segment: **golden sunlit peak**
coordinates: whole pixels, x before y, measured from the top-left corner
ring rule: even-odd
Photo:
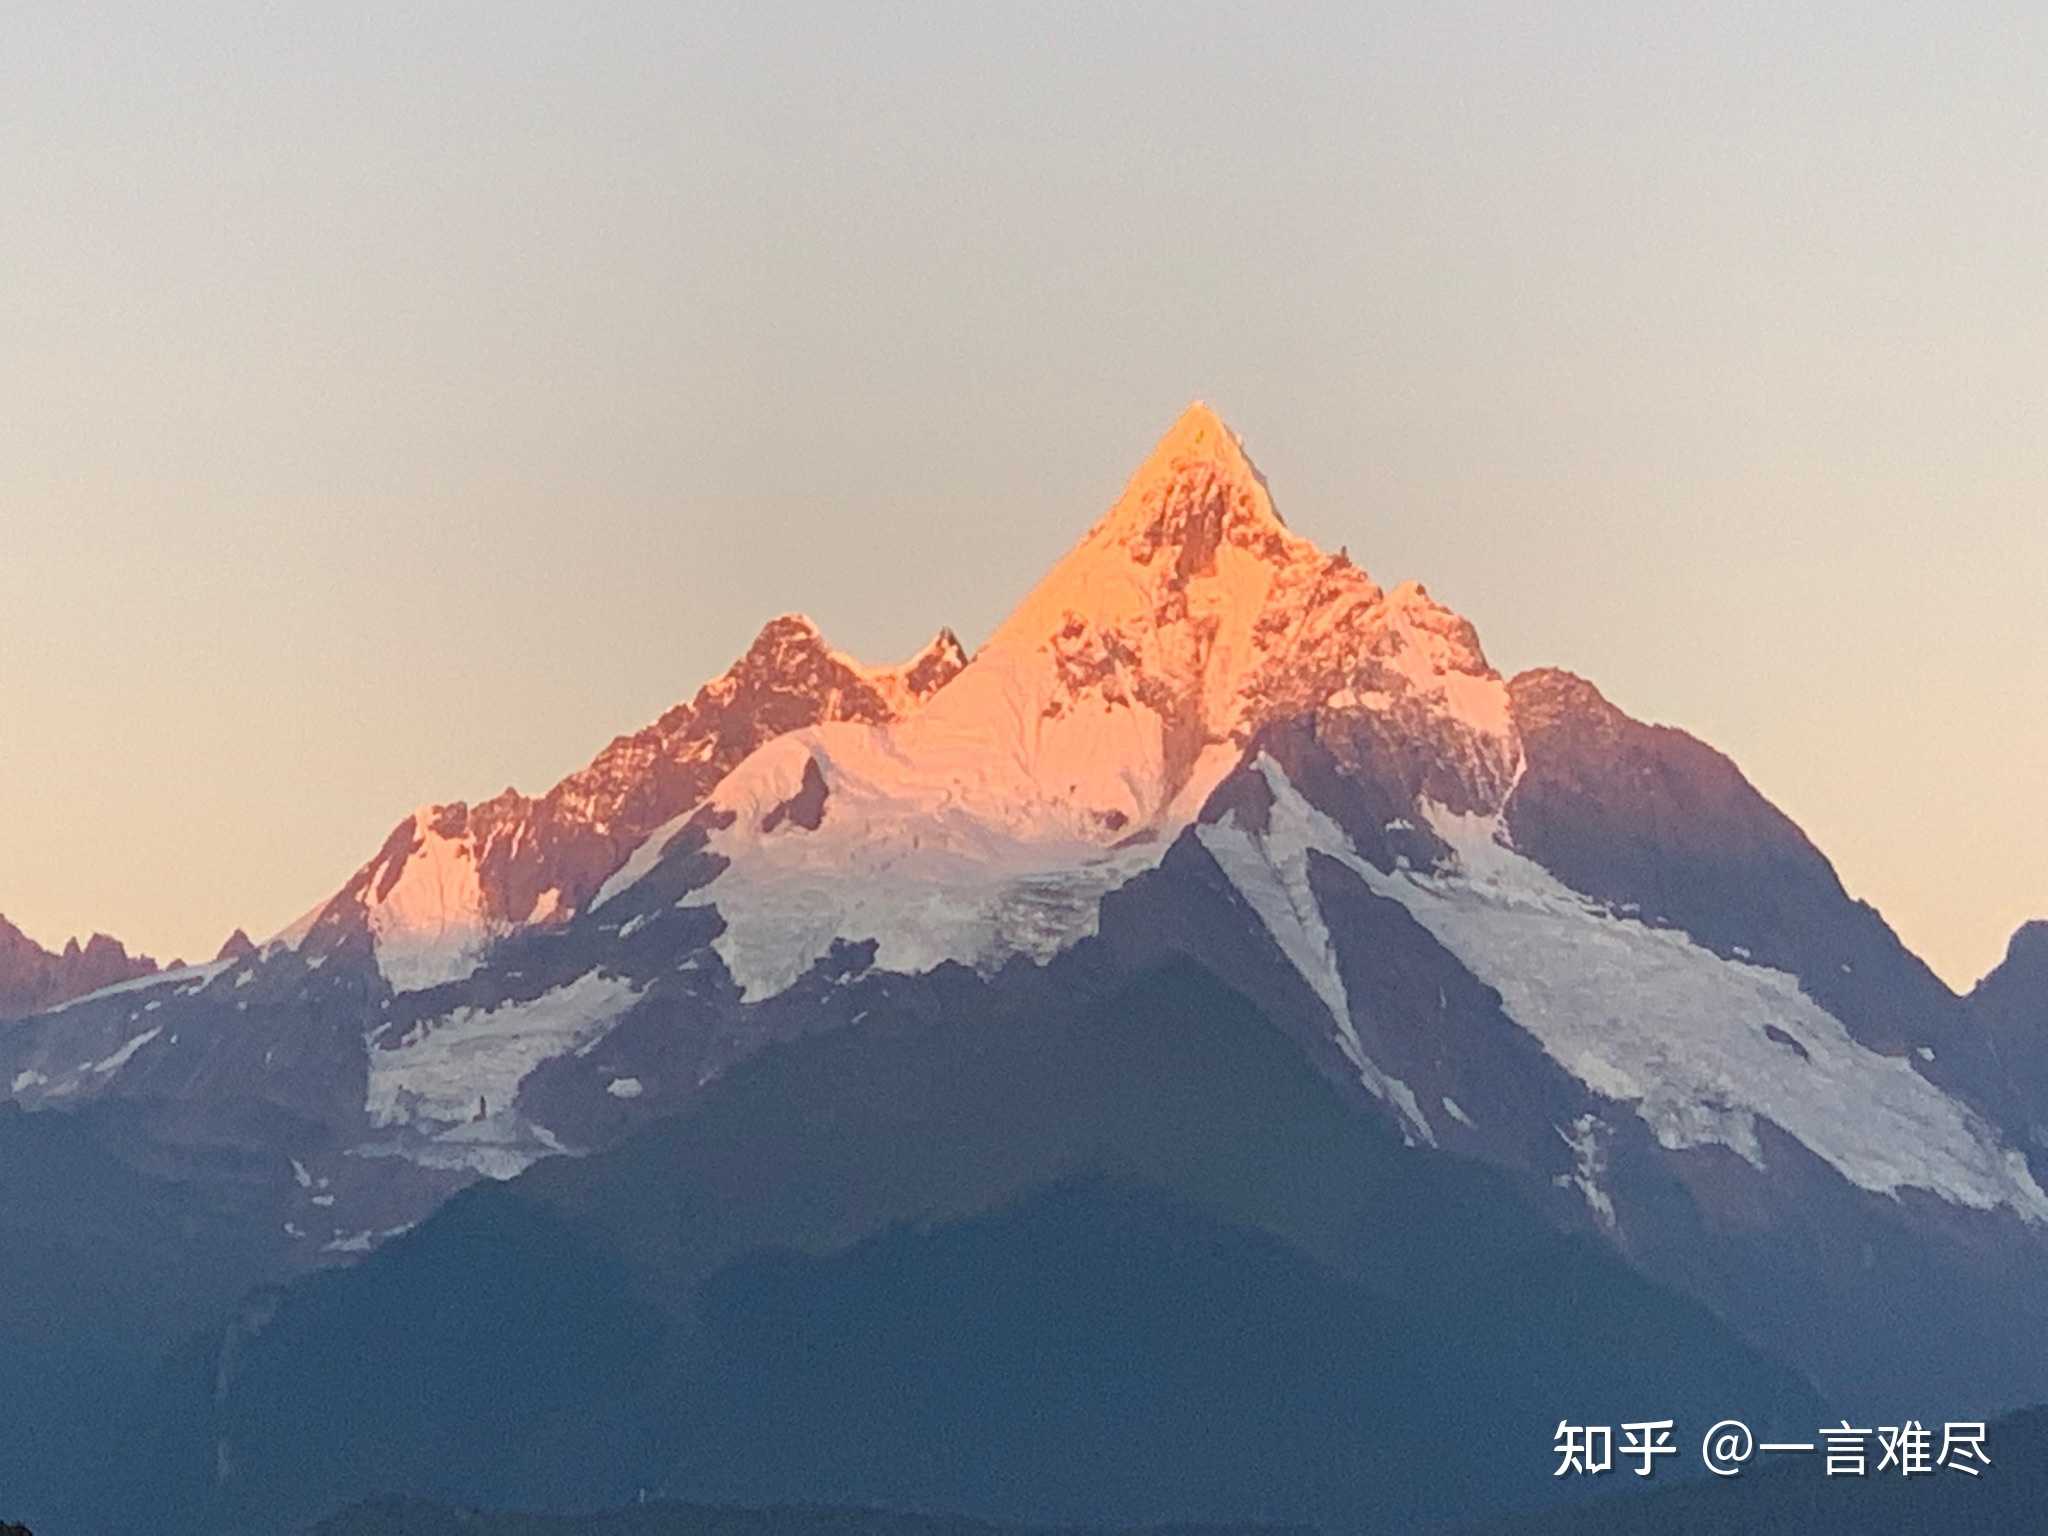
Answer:
[[[1217,481],[1243,486],[1258,515],[1285,526],[1272,503],[1265,478],[1245,452],[1240,437],[1205,400],[1195,399],[1181,412],[1133,476],[1121,504],[1130,509],[1156,501],[1165,488],[1185,478],[1191,468],[1206,465]]]
[[[1237,436],[1206,401],[1195,398],[1183,411],[1159,442],[1156,453],[1173,452],[1180,455],[1201,454],[1220,456],[1226,452],[1237,458],[1243,458],[1241,442]]]

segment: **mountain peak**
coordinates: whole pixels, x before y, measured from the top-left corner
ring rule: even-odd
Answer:
[[[1273,505],[1265,479],[1245,451],[1240,437],[1204,402],[1196,400],[1183,411],[1133,475],[1119,501],[1096,531],[1118,536],[1133,556],[1146,564],[1163,548],[1176,552],[1175,571],[1184,578],[1209,569],[1218,547],[1227,539],[1245,546],[1268,542],[1274,555],[1287,536],[1284,522]]]
[[[896,668],[879,670],[875,675],[888,677],[895,685],[901,696],[892,699],[903,712],[921,702],[965,669],[969,658],[964,646],[950,627],[942,627],[920,651]]]
[[[1275,509],[1264,478],[1245,452],[1241,440],[1206,403],[1196,400],[1185,409],[1133,473],[1117,500],[1011,615],[990,643],[998,649],[1020,641],[1033,647],[1077,620],[1116,638],[1116,649],[1162,624],[1179,629],[1192,609],[1234,609],[1247,620],[1259,610],[1278,572],[1291,565],[1320,567],[1326,561],[1312,544],[1289,531]]]
[[[1350,700],[1382,713],[1415,705],[1466,741],[1451,755],[1476,764],[1470,801],[1495,806],[1517,755],[1502,682],[1487,664],[1469,625],[1411,584],[1388,596],[1344,554],[1330,555],[1285,526],[1240,439],[1209,405],[1197,400],[1162,435],[1112,506],[1009,616],[955,684],[935,701],[933,729],[962,733],[970,711],[1031,722],[1027,740],[1004,748],[1041,792],[1079,803],[1101,827],[1141,826],[1186,809],[1184,792],[1199,793],[1267,719]]]
[[[1196,399],[1191,401],[1161,439],[1159,449],[1172,447],[1188,451],[1226,445],[1242,457],[1242,441],[1205,400]]]
[[[900,666],[872,667],[833,647],[810,617],[791,611],[769,620],[727,670],[638,732],[621,736],[537,801],[511,789],[475,807],[459,801],[423,806],[397,824],[384,845],[299,933],[297,943],[314,936],[318,954],[365,933],[383,976],[401,992],[443,984],[472,974],[492,940],[525,925],[558,924],[581,905],[650,830],[691,807],[731,769],[763,743],[799,728],[835,720],[877,727],[917,710],[967,665],[965,651],[946,629]]]
[[[2007,957],[2008,963],[2025,963],[2039,965],[2048,971],[2048,920],[2037,920],[2024,923],[2015,931],[2009,943]]]
[[[141,954],[130,955],[122,943],[102,933],[94,933],[83,946],[73,936],[59,953],[45,949],[0,915],[0,1019],[13,1018],[87,993],[101,987],[157,971],[156,960]]]
[[[2004,960],[1977,983],[1975,994],[1980,997],[2005,997],[2037,999],[2031,1006],[2038,1008],[2048,1004],[2048,920],[2035,919],[2024,923],[2012,934]]]
[[[790,611],[772,618],[763,625],[736,666],[744,665],[750,659],[771,660],[786,658],[793,653],[825,653],[830,649],[819,626],[805,613]]]

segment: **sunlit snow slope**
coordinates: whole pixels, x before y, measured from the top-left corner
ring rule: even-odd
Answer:
[[[916,972],[950,958],[987,969],[1018,953],[1042,959],[1092,930],[1100,896],[1156,861],[1267,720],[1328,703],[1394,718],[1443,764],[1438,791],[1467,809],[1497,809],[1519,762],[1505,684],[1483,658],[1470,627],[1410,583],[1388,595],[1343,555],[1327,555],[1286,528],[1236,436],[1200,402],[1176,421],[1108,512],[1022,602],[960,675],[918,712],[892,724],[830,723],[784,735],[742,764],[710,797],[731,820],[711,836],[708,850],[731,865],[691,899],[716,905],[727,926],[717,948],[750,999],[775,994],[804,973],[838,939],[876,942],[878,966]],[[602,903],[657,865],[681,818],[650,838],[598,897]],[[816,800],[816,816],[777,813]]]

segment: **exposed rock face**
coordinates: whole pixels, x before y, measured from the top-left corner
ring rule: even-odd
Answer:
[[[734,819],[701,848],[726,862],[704,893],[726,922],[719,954],[751,1002],[785,989],[840,942],[875,944],[877,966],[916,972],[951,959],[986,970],[1020,954],[1042,961],[1092,931],[1101,895],[1155,862],[1262,731],[1311,713],[1347,738],[1353,758],[1370,752],[1397,795],[1388,813],[1413,816],[1419,798],[1473,815],[1499,809],[1521,762],[1506,685],[1486,661],[1471,626],[1410,582],[1388,594],[1343,555],[1327,555],[1287,528],[1236,436],[1198,402],[1161,439],[1111,508],[1028,594],[962,672],[923,708],[876,730],[830,721],[787,733],[741,764],[712,794]],[[766,829],[816,772],[832,807],[808,838]],[[597,898],[613,901],[659,862],[661,839],[650,838]]]
[[[1522,674],[1509,685],[1528,767],[1506,811],[1514,845],[1577,890],[1658,923],[1681,928],[1714,951],[1790,972],[1870,1045],[1898,1056],[1918,1047],[1965,1049],[1954,994],[1903,946],[1875,910],[1848,897],[1827,858],[1721,754],[1679,730],[1633,721],[1603,697],[1594,685],[1567,672],[1547,668]]]
[[[2036,920],[2022,925],[2012,936],[2004,962],[1980,981],[1967,1000],[1971,1019],[1982,1032],[2001,1082],[2008,1090],[2017,1130],[2038,1163],[2048,1163],[2048,921]]]
[[[110,985],[156,972],[158,962],[145,955],[130,955],[120,942],[103,933],[94,933],[83,946],[73,937],[59,953],[44,949],[0,915],[0,1019],[20,1017]]]
[[[966,660],[958,640],[946,630],[899,668],[867,668],[831,648],[810,620],[790,614],[769,622],[734,666],[642,731],[616,739],[589,764],[536,800],[510,789],[473,807],[462,802],[425,807],[397,826],[382,849],[314,917],[302,943],[310,956],[365,946],[401,990],[434,985],[467,975],[490,942],[525,924],[558,925],[568,919],[654,828],[696,804],[725,774],[762,744],[798,727],[834,720],[883,725],[917,709],[960,671]]]
[[[2048,920],[2033,920],[2022,925],[2011,937],[2004,961],[1978,983],[1971,997],[1981,1006],[2018,1015],[2028,1014],[2048,1031]]]
[[[1658,1278],[1709,1303],[1769,1351],[1795,1360],[1829,1391],[1855,1397],[1903,1389],[2022,1402],[2040,1393],[2043,1374],[2003,1347],[1963,1349],[1951,1334],[1905,1341],[1835,1324],[1820,1296],[1854,1314],[1970,1303],[2048,1324],[2048,1286],[2037,1279],[2048,1242],[2048,1195],[2003,1097],[1977,1078],[1959,1082],[1915,1051],[1909,1060],[1873,1047],[1791,973],[1708,947],[1665,916],[1655,924],[1569,885],[1507,835],[1512,814],[1481,819],[1424,807],[1436,848],[1382,840],[1386,785],[1347,773],[1310,721],[1263,738],[1261,754],[1217,791],[1192,835],[1221,879],[1177,848],[1160,869],[1175,891],[1146,889],[1144,924],[1163,939],[1180,929],[1182,904],[1198,889],[1239,898],[1272,944],[1265,959],[1213,917],[1181,942],[1290,1027],[1333,1077],[1349,1077],[1412,1142],[1478,1157],[1552,1187],[1577,1218]],[[1105,934],[1140,888],[1133,884],[1104,905]],[[1582,831],[1617,836],[1597,808]]]
[[[1368,709],[1429,746],[1437,797],[1458,807],[1500,803],[1517,761],[1504,685],[1486,661],[1472,627],[1411,582],[1387,593],[1343,554],[1329,555],[1287,528],[1236,435],[1199,402],[1163,437],[1112,508],[1030,593],[984,647],[939,714],[957,730],[983,715],[982,732],[1020,756],[1041,795],[1074,794],[1124,818],[1118,830],[1170,819],[1192,783],[1211,788],[1263,726],[1319,707]],[[1037,722],[1019,743],[1003,741],[1002,703]]]
[[[427,807],[406,820],[342,890],[281,940],[258,948],[238,930],[210,964],[163,974],[160,984],[82,1000],[64,1013],[36,1013],[0,1040],[0,1090],[38,1109],[131,1103],[139,1122],[124,1149],[159,1171],[216,1176],[222,1149],[267,1160],[279,1219],[296,1235],[299,1262],[328,1262],[371,1247],[480,1174],[507,1175],[564,1144],[517,1107],[519,1081],[554,1050],[568,1050],[617,1025],[664,962],[643,940],[622,979],[592,981],[593,967],[610,960],[611,931],[575,923],[587,896],[652,827],[694,806],[740,759],[792,727],[830,720],[877,728],[923,706],[967,661],[959,640],[946,630],[900,667],[868,667],[829,647],[810,620],[791,614],[771,621],[730,669],[643,731],[620,738],[546,795]],[[54,958],[28,945],[34,973],[21,1013],[156,969],[148,960],[113,969],[106,939]],[[791,831],[815,830],[825,809],[824,784],[802,785],[783,814]],[[539,948],[512,946],[502,967],[487,963],[491,949],[528,932],[549,937]]]
[[[238,927],[225,940],[215,956],[216,962],[231,962],[247,959],[257,954],[257,948],[244,930]]]

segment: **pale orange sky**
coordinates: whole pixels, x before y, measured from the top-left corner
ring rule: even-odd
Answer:
[[[575,18],[523,8],[99,8],[16,19],[0,69],[0,785],[0,909],[46,943],[101,927],[160,956],[209,953],[231,926],[271,931],[335,888],[415,802],[543,787],[720,670],[769,614],[800,607],[856,653],[907,653],[942,622],[978,639],[1096,515],[1179,406],[1202,394],[1240,428],[1291,524],[1392,582],[1414,575],[1476,623],[1497,666],[1569,665],[1636,714],[1686,727],[1731,754],[1949,980],[1966,986],[2048,902],[2048,603],[2047,105],[2038,85],[2048,26],[2036,8],[1864,7],[1701,16],[1695,7],[1434,7],[1366,17],[1333,3],[1261,10],[1183,6],[875,9],[623,5]]]

